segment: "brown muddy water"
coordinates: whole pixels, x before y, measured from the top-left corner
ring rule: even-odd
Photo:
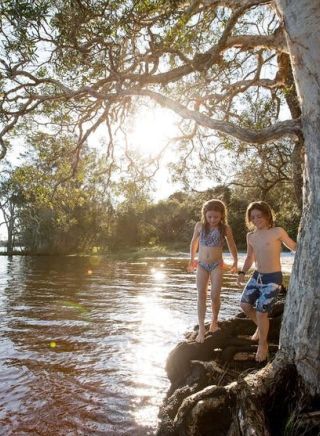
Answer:
[[[101,257],[0,257],[0,435],[62,435],[153,435],[156,429],[158,409],[169,386],[164,367],[168,353],[196,323],[196,300],[195,275],[186,272],[187,254],[174,258],[148,258],[135,262],[111,261]],[[238,313],[240,290],[234,284],[235,276],[226,275],[222,292],[221,320]],[[284,271],[290,271],[294,256],[284,254],[283,261]]]

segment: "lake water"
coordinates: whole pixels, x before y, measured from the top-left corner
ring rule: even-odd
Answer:
[[[173,258],[146,258],[137,262],[110,261],[102,257],[0,257],[0,435],[132,435],[153,435],[156,429],[158,409],[169,386],[164,367],[168,353],[196,323],[196,300],[195,275],[186,272],[187,254]],[[221,320],[238,313],[240,290],[234,284],[235,277],[226,274],[222,294]],[[283,271],[290,272],[293,259],[291,254],[283,254]]]

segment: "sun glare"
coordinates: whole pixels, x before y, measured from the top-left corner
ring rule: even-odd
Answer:
[[[137,159],[137,163],[143,163],[158,157],[159,153],[166,148],[159,158],[159,168],[157,172],[154,176],[154,180],[156,188],[152,197],[156,200],[167,198],[174,192],[181,188],[179,184],[172,182],[168,168],[168,164],[174,162],[177,157],[177,152],[173,149],[177,144],[169,140],[177,137],[181,134],[178,127],[178,123],[180,119],[175,113],[167,109],[161,108],[151,108],[141,107],[131,118],[126,121],[122,131],[117,130],[114,134],[114,144],[116,144],[113,156],[118,162],[122,162],[124,157],[124,149],[135,154],[130,158]],[[96,149],[100,153],[105,154],[109,138],[106,126],[101,125],[89,138],[89,145],[92,149]],[[118,180],[116,171],[113,175],[114,180]]]
[[[173,316],[172,311],[161,303],[154,291],[152,294],[138,296],[141,321],[140,328],[136,330],[137,340],[134,347],[134,354],[128,353],[127,358],[131,364],[130,373],[134,380],[135,391],[134,406],[131,412],[138,424],[144,426],[153,426],[157,419],[158,411],[164,392],[158,393],[161,386],[161,381],[165,376],[164,365],[170,349],[170,340],[165,345],[160,338],[170,336],[173,331],[182,331],[182,321]],[[153,278],[155,273],[162,271],[152,270]]]
[[[133,121],[132,131],[130,133],[129,138],[130,148],[137,151],[143,155],[152,157],[157,155],[167,144],[171,137],[177,136],[176,117],[171,111],[159,108],[157,109],[148,110],[144,109],[137,113]]]

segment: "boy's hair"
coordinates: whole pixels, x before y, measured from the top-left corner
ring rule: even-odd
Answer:
[[[209,224],[206,219],[206,213],[209,211],[221,212],[221,220],[218,227],[219,227],[220,235],[225,236],[226,232],[227,218],[227,209],[223,201],[216,199],[211,199],[203,204],[201,214],[201,221],[203,230],[207,233],[209,232]]]
[[[252,230],[254,227],[251,220],[251,212],[254,210],[259,210],[267,220],[269,225],[269,228],[274,227],[274,223],[275,217],[274,212],[269,205],[269,204],[263,201],[256,201],[249,204],[246,211],[246,225],[249,230]]]

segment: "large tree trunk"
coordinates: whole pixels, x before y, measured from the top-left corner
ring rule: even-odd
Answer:
[[[319,277],[320,265],[320,128],[320,9],[319,0],[276,0],[278,11],[284,23],[296,86],[301,105],[303,131],[306,151],[304,181],[303,204],[303,210],[298,243],[298,248],[292,273],[281,332],[280,341],[281,348],[290,361],[294,363],[311,394],[320,394],[320,367],[319,360],[320,344],[319,323],[320,303],[320,282]]]
[[[301,117],[301,105],[297,93],[294,77],[292,72],[292,68],[290,58],[287,53],[283,53],[278,56],[279,71],[285,78],[285,83],[286,91],[284,95],[287,104],[292,118],[297,119]],[[301,133],[296,140],[291,156],[292,172],[292,179],[296,202],[300,210],[302,210],[303,167],[304,145],[304,139]]]

